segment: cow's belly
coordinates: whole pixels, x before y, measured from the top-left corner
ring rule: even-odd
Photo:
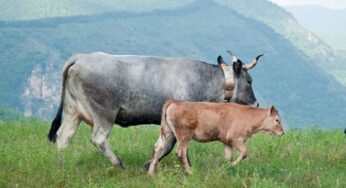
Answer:
[[[143,124],[155,124],[160,125],[161,119],[161,112],[160,110],[154,111],[146,110],[138,111],[132,110],[134,111],[128,110],[126,110],[122,108],[119,111],[115,120],[115,123],[120,125],[121,126],[125,127]]]

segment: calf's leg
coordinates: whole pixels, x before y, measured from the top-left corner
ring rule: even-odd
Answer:
[[[246,146],[244,142],[240,142],[241,141],[237,142],[233,142],[233,146],[239,150],[240,152],[240,154],[236,160],[231,163],[231,166],[235,166],[239,164],[241,160],[245,159],[247,156],[248,152]]]
[[[224,150],[225,158],[230,161],[232,160],[232,146],[230,145],[224,144]]]
[[[188,151],[188,141],[184,141],[179,143],[179,146],[176,153],[179,160],[182,164],[183,165],[185,170],[187,173],[191,173],[191,169],[190,162],[188,156],[187,149]]]
[[[170,135],[166,136],[165,141],[164,147],[163,145],[164,150],[163,152],[159,152],[158,155],[158,162],[159,162],[172,151],[176,143],[176,139],[173,133]],[[149,170],[149,168],[151,164],[152,159],[148,161],[144,166],[146,170]],[[153,154],[153,156],[156,148],[156,144],[154,149]],[[160,141],[158,139],[156,143],[157,143]]]
[[[177,140],[176,139],[173,135],[171,138],[169,138],[167,142],[168,142],[167,147],[165,149],[164,153],[163,153],[161,157],[160,155],[159,161],[160,161],[166,156],[170,154],[170,153],[173,149],[175,145]]]
[[[156,143],[154,147],[153,155],[151,161],[150,161],[145,165],[148,166],[148,175],[153,175],[154,170],[157,163],[163,155],[164,155],[167,148],[175,138],[173,132],[167,128],[168,129],[162,128],[161,127],[160,136]]]

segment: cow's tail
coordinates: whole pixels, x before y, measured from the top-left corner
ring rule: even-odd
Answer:
[[[76,60],[76,56],[74,56],[68,60],[65,65],[63,69],[62,80],[62,90],[59,108],[57,113],[53,121],[52,122],[50,130],[48,134],[48,138],[51,142],[55,142],[56,140],[57,135],[56,134],[61,125],[62,116],[64,100],[65,96],[65,89],[67,74],[70,67],[74,64]]]

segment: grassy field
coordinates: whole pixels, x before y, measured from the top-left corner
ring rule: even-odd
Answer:
[[[46,136],[49,128],[46,123],[35,121],[26,121],[9,123],[0,122],[0,187],[334,187],[346,187],[346,137],[341,130],[335,130],[325,131],[316,129],[310,130],[290,130],[281,138],[259,134],[251,138],[247,143],[250,152],[249,157],[237,167],[229,167],[229,162],[223,158],[223,148],[221,143],[216,142],[205,144],[192,142],[189,149],[193,170],[193,175],[186,175],[173,153],[159,164],[155,176],[151,178],[147,177],[143,165],[151,156],[153,146],[158,136],[159,126],[146,126],[127,128],[120,128],[115,126],[110,137],[110,142],[114,150],[125,164],[126,170],[114,169],[105,157],[101,155],[89,141],[90,128],[84,124],[80,127],[71,145],[62,155],[63,165],[59,170],[56,164],[56,144],[49,143]]]

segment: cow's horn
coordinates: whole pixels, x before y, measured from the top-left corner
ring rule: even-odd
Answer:
[[[227,50],[227,52],[231,55],[232,61],[232,62],[236,62],[239,60],[237,58],[231,51]]]
[[[258,55],[252,62],[248,64],[244,64],[243,67],[244,69],[249,70],[253,68],[253,66],[254,68],[257,63],[259,58],[263,56],[263,54],[259,55]]]

